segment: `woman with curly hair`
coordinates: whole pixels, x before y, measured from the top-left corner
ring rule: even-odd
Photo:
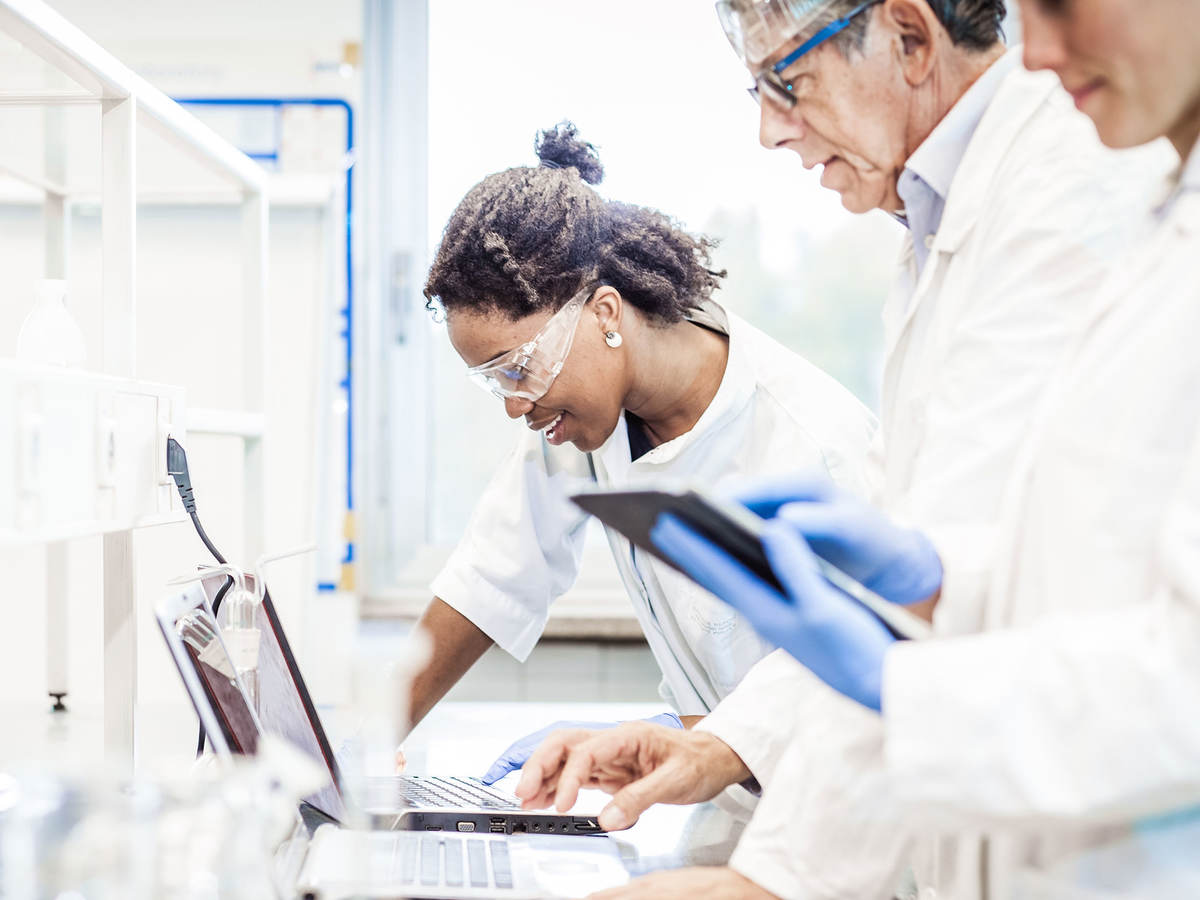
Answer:
[[[875,418],[839,383],[724,309],[714,298],[724,273],[711,269],[711,240],[693,236],[656,210],[605,199],[592,188],[604,174],[597,153],[563,122],[535,142],[540,164],[491,174],[468,192],[447,225],[424,291],[430,308],[444,314],[451,342],[475,380],[502,400],[510,418],[523,417],[530,430],[499,468],[472,515],[466,534],[432,585],[435,598],[420,621],[433,637],[434,659],[413,687],[414,722],[419,720],[494,642],[523,661],[542,633],[551,603],[575,582],[587,518],[568,498],[583,478],[608,487],[670,477],[711,484],[734,473],[760,475],[815,466],[841,485],[856,489]],[[673,710],[654,719],[681,728],[708,713],[771,648],[730,608],[612,531],[607,535],[621,576],[663,676],[660,692]],[[484,778],[490,783],[522,765],[544,731],[510,746]],[[555,723],[600,728],[606,723]]]

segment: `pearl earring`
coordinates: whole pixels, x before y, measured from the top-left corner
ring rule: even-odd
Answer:
[[[623,339],[620,333],[615,331],[606,331],[604,337],[606,344],[611,348],[618,348],[623,344]]]

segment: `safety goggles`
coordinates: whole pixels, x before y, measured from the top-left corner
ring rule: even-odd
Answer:
[[[544,396],[561,370],[570,351],[582,311],[595,289],[594,285],[582,290],[552,316],[533,338],[519,347],[468,370],[467,375],[470,380],[499,399],[514,398],[536,401]]]
[[[735,51],[745,64],[753,68],[779,49],[787,39],[780,41],[780,35],[796,35],[802,33],[830,5],[829,0],[720,0],[716,6],[723,29]],[[755,102],[761,104],[763,96],[789,110],[795,107],[796,101],[793,82],[782,77],[782,73],[803,56],[848,28],[855,17],[883,0],[866,0],[835,21],[829,23],[773,65],[756,75],[754,85],[747,90]]]

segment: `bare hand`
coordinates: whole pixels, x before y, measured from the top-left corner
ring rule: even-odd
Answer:
[[[626,885],[590,895],[589,900],[669,900],[675,898],[687,900],[702,896],[706,900],[776,900],[774,895],[728,867],[692,867],[658,872],[631,881]]]
[[[599,816],[599,823],[607,832],[628,828],[654,803],[690,804],[711,799],[726,787],[749,778],[751,772],[727,744],[707,732],[682,731],[645,722],[628,722],[607,731],[567,730],[552,733],[527,761],[515,792],[526,809],[549,807],[553,803],[561,813],[575,805],[580,788],[598,788],[614,796]]]

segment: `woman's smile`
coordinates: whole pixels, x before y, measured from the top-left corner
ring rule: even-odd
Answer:
[[[566,414],[564,410],[551,415],[542,415],[537,418],[526,417],[527,427],[535,431],[545,431],[548,442],[556,445],[562,443],[561,425]]]

